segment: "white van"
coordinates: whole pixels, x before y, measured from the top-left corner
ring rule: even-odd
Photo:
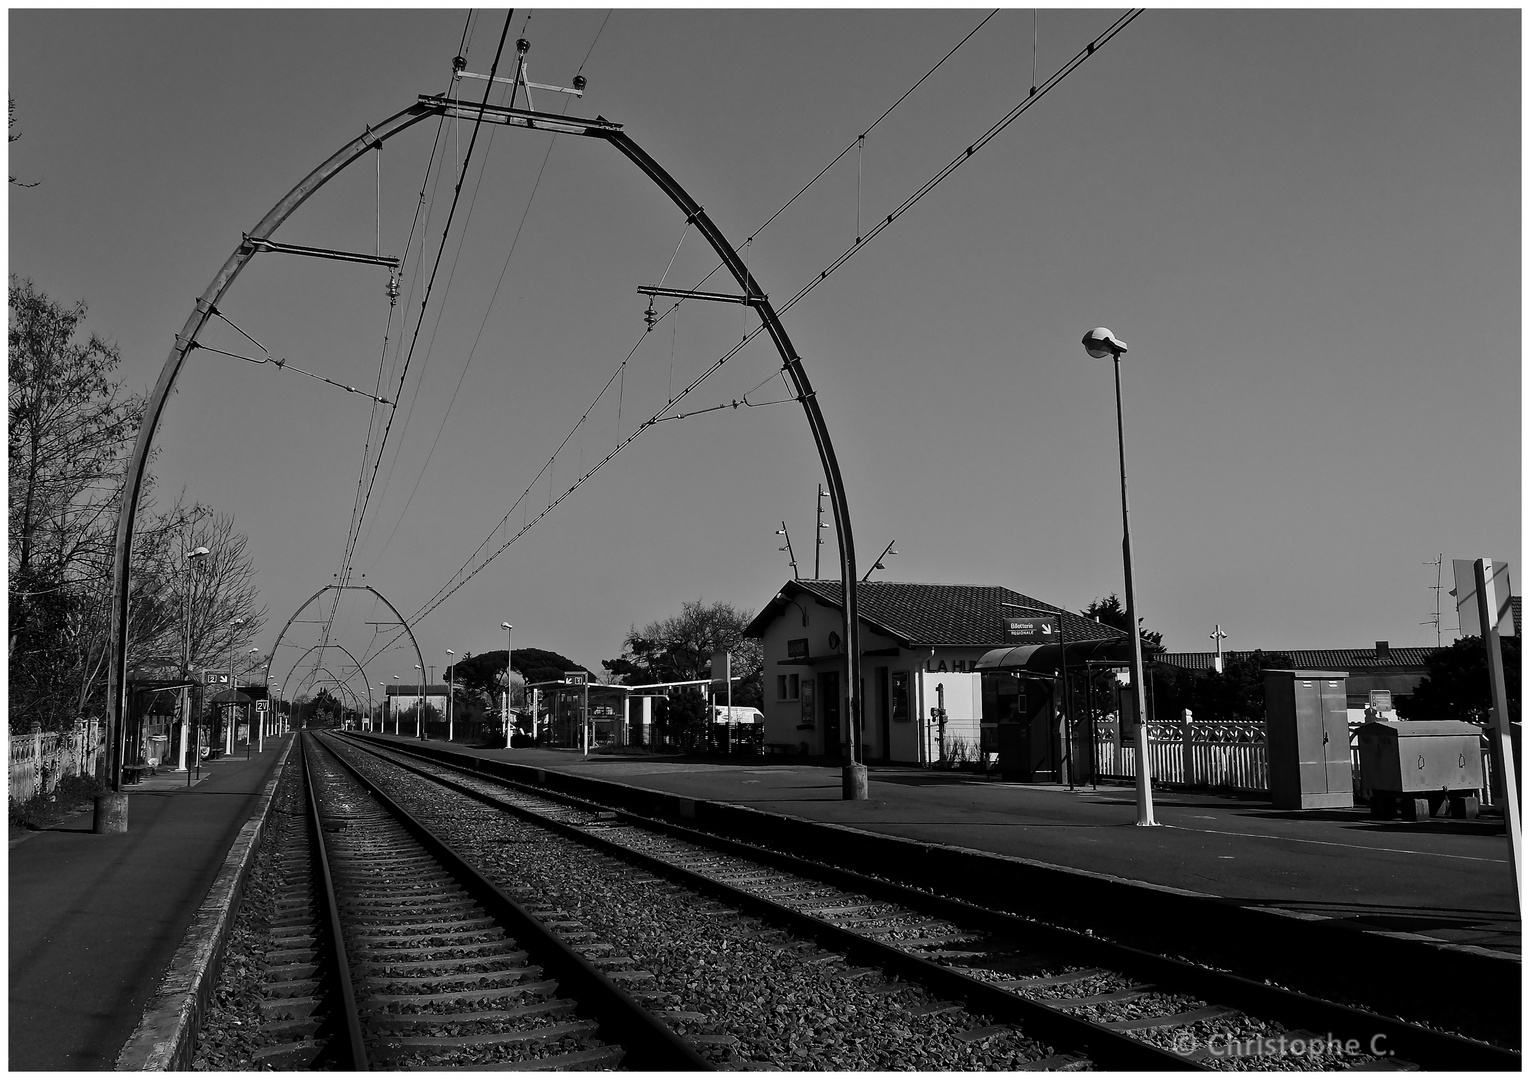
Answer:
[[[739,724],[763,724],[763,714],[758,708],[735,706],[730,708],[726,706],[715,706],[711,709],[713,714],[712,722],[718,724],[734,723]]]

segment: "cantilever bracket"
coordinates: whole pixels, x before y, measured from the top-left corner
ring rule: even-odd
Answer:
[[[397,257],[366,254],[280,243],[266,238],[253,237],[244,233],[244,243],[253,250],[292,254],[343,261],[387,266],[397,271],[401,265],[401,259]]]
[[[650,285],[639,285],[636,291],[640,294],[652,296],[666,296],[687,299],[695,299],[738,304],[758,307],[767,302],[769,298],[763,294],[751,295],[740,295],[663,287]]]

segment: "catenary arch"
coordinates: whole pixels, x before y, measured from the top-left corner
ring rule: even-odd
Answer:
[[[345,653],[356,667],[356,674],[360,674],[366,683],[366,676],[355,656],[342,646],[335,643],[329,643],[325,645],[316,645],[311,647],[302,654],[289,670],[289,674],[280,686],[284,689],[290,684],[297,686],[307,683],[292,684],[292,678],[307,657],[324,648],[335,648]],[[369,687],[369,700],[370,698],[370,685]],[[316,666],[315,670],[320,670]]]
[[[266,238],[331,179],[367,152],[431,116],[448,117],[606,140],[667,195],[708,242],[741,288],[746,302],[755,309],[777,350],[795,396],[804,409],[824,473],[836,529],[843,589],[843,637],[846,659],[846,795],[862,796],[864,787],[848,783],[848,772],[861,761],[860,702],[861,666],[854,541],[844,484],[830,435],[809,379],[781,319],[731,243],[686,189],[615,124],[602,118],[584,119],[487,104],[472,105],[440,96],[421,96],[416,102],[351,140],[306,176],[265,215],[235,249],[200,296],[176,340],[148,400],[126,471],[115,536],[108,673],[108,762],[111,789],[120,791],[120,732],[125,713],[128,564],[149,452],[174,383],[207,320]]]
[[[305,610],[327,592],[350,590],[369,592],[379,600],[391,611],[410,640],[422,670],[425,666],[422,653],[409,624],[402,614],[386,597],[373,587],[365,585],[343,585],[329,584],[320,588],[293,612],[278,635],[268,656],[265,675],[266,683],[270,684],[270,674],[275,657],[288,629]],[[356,664],[358,671],[362,671],[362,664],[354,655],[336,644]],[[311,649],[302,656],[308,656],[315,649]],[[292,677],[289,671],[288,681]]]

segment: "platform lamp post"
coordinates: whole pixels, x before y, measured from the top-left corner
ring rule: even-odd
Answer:
[[[250,753],[254,722],[254,710],[251,708],[247,727],[246,740],[247,760]],[[246,664],[245,677],[258,665],[252,660]],[[257,647],[249,649],[248,654],[251,658],[259,655],[260,651]],[[237,683],[233,688],[237,694]]]
[[[1108,328],[1098,327],[1083,335],[1082,342],[1090,357],[1099,358],[1110,356],[1113,360],[1118,433],[1123,529],[1122,544],[1127,624],[1131,648],[1132,680],[1136,719],[1136,776],[1137,818],[1135,824],[1139,826],[1155,826],[1151,788],[1151,766],[1147,719],[1143,657],[1135,603],[1133,554],[1130,530],[1120,376],[1120,356],[1128,349]]]
[[[399,714],[399,710],[396,702],[389,702],[392,706],[393,718],[395,723],[394,730],[394,734],[398,736],[401,722]],[[402,687],[401,681],[398,675],[392,675],[393,685]],[[384,723],[384,733],[386,733],[386,727]]]
[[[506,748],[510,748],[513,728],[511,705],[512,697],[512,690],[511,681],[513,669],[512,664],[512,638],[513,626],[507,622],[502,622],[501,627],[507,634],[506,683],[504,713]]]
[[[275,738],[279,733],[279,720],[278,703],[281,686],[269,687],[268,694],[268,711],[266,719],[262,722],[260,730],[260,742],[259,749],[263,753],[264,734],[268,723]]]
[[[185,552],[185,564],[183,572],[183,595],[182,600],[184,624],[182,682],[189,683],[191,676],[191,612],[194,571],[211,552],[209,548],[201,546],[194,550]],[[180,689],[181,707],[181,734],[176,771],[185,771],[187,748],[191,730],[190,708],[191,704],[190,685],[185,685]]]
[[[245,625],[246,620],[242,618],[237,618],[231,621],[231,637],[229,647],[229,692],[230,690],[228,720],[225,725],[225,755],[232,755],[233,704],[235,693],[235,660],[234,651],[238,636],[238,628]]]
[[[448,723],[448,743],[452,743],[454,734],[452,704],[452,692],[454,676],[454,664],[449,662],[444,672],[446,679],[446,716]],[[445,654],[449,657],[455,657],[455,652],[451,649],[445,649]]]
[[[423,692],[421,680],[425,677],[425,668],[417,663],[414,667],[417,672],[416,716],[417,722],[417,737],[423,739],[423,709],[422,698]]]

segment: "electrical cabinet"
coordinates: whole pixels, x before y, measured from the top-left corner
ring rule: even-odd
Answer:
[[[1374,816],[1391,817],[1400,803],[1403,816],[1412,819],[1433,815],[1448,803],[1453,816],[1474,817],[1484,783],[1481,729],[1462,721],[1377,721],[1364,724],[1357,731],[1363,793],[1370,801]]]
[[[1265,718],[1270,794],[1276,809],[1306,809],[1352,807],[1354,802],[1345,681],[1349,673],[1340,671],[1266,669],[1265,673]]]

